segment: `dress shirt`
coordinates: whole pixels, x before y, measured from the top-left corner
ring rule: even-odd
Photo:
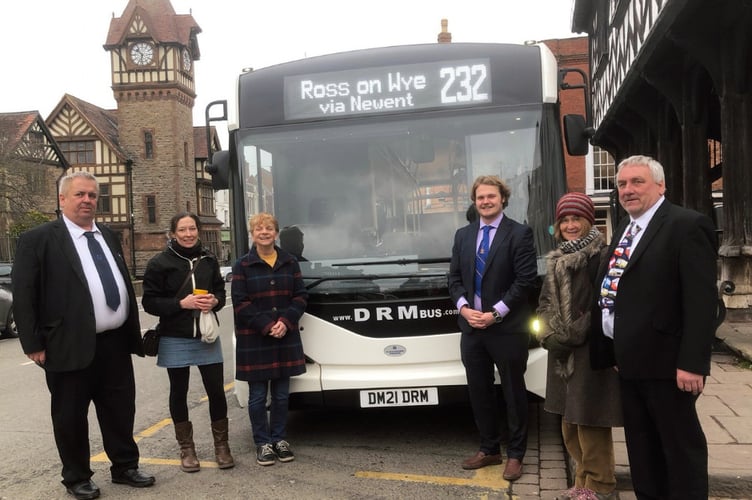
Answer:
[[[633,238],[630,248],[630,256],[633,255],[649,223],[657,210],[666,198],[662,195],[657,202],[643,214],[635,220],[630,217],[630,223],[634,222],[641,228]],[[602,311],[602,328],[604,336],[614,339],[614,314],[605,307]],[[619,237],[618,241],[622,240],[629,228],[629,223],[624,231]],[[618,287],[617,289],[615,303],[618,302]]]
[[[504,215],[503,211],[496,219],[487,224],[481,220],[475,246],[477,252],[480,246],[483,235],[483,227],[487,225],[491,226],[489,233],[489,248],[492,248],[493,241]],[[503,317],[509,313],[509,309],[503,301],[499,301],[492,307]],[[482,306],[480,297],[476,294],[474,294],[473,306],[475,310],[482,311]],[[466,297],[460,297],[457,303],[458,312],[464,306],[470,304]]]
[[[94,309],[97,333],[116,329],[124,324],[128,316],[129,299],[125,282],[108,245],[104,239],[101,232],[93,222],[91,230],[94,234],[95,239],[100,243],[112,271],[117,284],[120,297],[120,304],[117,310],[113,311],[107,304],[102,283],[89,249],[87,239],[84,233],[88,230],[81,228],[63,215],[64,221],[72,239],[83,269],[89,289]],[[60,293],[66,293],[62,289]]]

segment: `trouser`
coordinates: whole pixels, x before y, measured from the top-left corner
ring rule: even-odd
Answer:
[[[500,454],[501,433],[500,428],[501,419],[494,381],[494,366],[498,370],[506,409],[506,422],[508,434],[507,457],[522,460],[526,452],[527,438],[528,403],[524,375],[527,365],[528,349],[526,333],[512,334],[490,334],[484,331],[461,335],[461,353],[466,372],[470,399],[475,421],[480,434],[480,450],[488,454]]]
[[[286,427],[288,410],[290,378],[288,377],[269,381],[249,382],[249,399],[248,408],[254,442],[258,446],[265,444],[271,444],[286,439]],[[267,395],[269,388],[271,393],[271,403],[268,416],[266,407]]]
[[[614,452],[612,436],[612,431],[610,427],[597,427],[572,424],[562,420],[562,435],[567,451],[576,463],[575,479],[574,486],[580,488],[586,488],[599,493],[607,494],[613,491],[616,485]]]
[[[89,404],[94,403],[101,433],[104,449],[112,463],[111,474],[118,475],[126,470],[138,467],[139,451],[133,437],[133,430],[135,414],[135,385],[131,355],[128,351],[126,333],[120,329],[114,331],[97,334],[95,355],[92,363],[85,369],[68,372],[46,372],[46,380],[51,396],[51,414],[56,445],[63,465],[62,471],[63,483],[67,486],[90,479],[93,473],[90,467],[90,454],[88,416]]]
[[[708,496],[708,452],[706,439],[698,418],[695,405],[698,396],[679,390],[674,379],[626,380],[620,377],[620,387],[623,406],[625,435],[631,474],[635,494],[638,499],[706,500]]]

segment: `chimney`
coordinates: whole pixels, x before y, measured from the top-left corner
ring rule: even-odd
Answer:
[[[451,33],[447,31],[448,25],[448,19],[441,19],[441,25],[442,29],[437,38],[438,43],[451,43],[452,39]]]

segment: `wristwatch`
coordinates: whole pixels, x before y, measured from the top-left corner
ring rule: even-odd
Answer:
[[[493,318],[495,323],[500,323],[503,321],[503,317],[500,315],[498,311],[494,310],[492,313]]]

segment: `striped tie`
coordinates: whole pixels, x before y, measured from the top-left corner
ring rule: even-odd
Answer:
[[[474,286],[475,296],[476,294],[479,298],[481,294],[481,288],[482,278],[485,268],[486,261],[489,250],[489,235],[491,227],[493,226],[487,225],[483,227],[483,234],[481,242],[476,253],[475,266],[475,281]]]

